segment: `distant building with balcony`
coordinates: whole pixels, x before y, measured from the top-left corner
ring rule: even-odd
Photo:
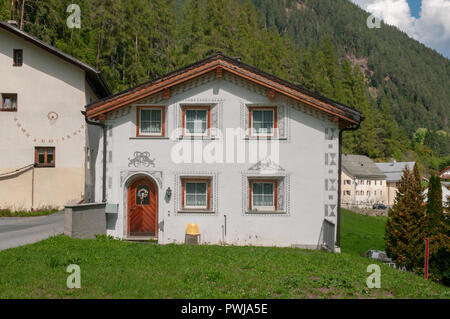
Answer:
[[[388,204],[386,177],[383,173],[371,159],[366,156],[360,155],[343,154],[342,159],[341,186],[341,206],[346,207],[371,208],[375,204]]]

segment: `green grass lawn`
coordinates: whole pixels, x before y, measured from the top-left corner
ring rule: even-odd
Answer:
[[[57,236],[31,245],[0,251],[0,298],[450,298],[450,289],[424,279],[411,273],[399,271],[381,264],[381,289],[366,288],[367,266],[375,261],[347,253],[338,254],[293,248],[185,245],[161,245],[146,243],[133,243],[102,238],[92,240],[72,239],[65,236]],[[66,282],[68,275],[65,268],[70,264],[79,264],[81,271],[81,289],[67,289]]]
[[[341,248],[342,252],[358,255],[358,256],[370,249],[385,250],[384,237],[386,217],[375,217],[363,215],[345,209],[341,209]]]

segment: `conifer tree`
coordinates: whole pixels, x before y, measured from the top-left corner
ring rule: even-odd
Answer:
[[[432,175],[429,181],[429,186],[427,196],[427,236],[432,235],[434,231],[439,229],[440,225],[444,220],[443,208],[442,203],[442,190],[440,180],[438,176]]]
[[[421,272],[423,268],[424,246],[425,233],[424,230],[425,208],[423,204],[424,197],[423,192],[423,187],[421,183],[421,177],[416,163],[412,172],[406,167],[403,172],[403,175],[399,183],[397,195],[393,207],[389,209],[385,235],[386,251],[388,255],[396,262],[399,267],[403,267],[410,271]]]
[[[449,221],[445,218],[442,202],[442,190],[439,176],[431,176],[429,183],[427,198],[426,223],[426,236],[430,239],[429,260],[429,271],[433,279],[438,280],[450,285],[450,274],[446,273],[446,272],[450,271],[450,232]]]

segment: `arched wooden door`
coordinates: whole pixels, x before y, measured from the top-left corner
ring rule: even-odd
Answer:
[[[133,236],[157,236],[158,205],[158,196],[156,184],[149,178],[139,178],[131,183],[128,188],[128,210],[127,215],[128,235]]]

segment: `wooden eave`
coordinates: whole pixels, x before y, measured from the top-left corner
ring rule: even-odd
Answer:
[[[333,116],[333,121],[339,122],[341,127],[357,124],[361,121],[361,113],[349,107],[343,106],[338,107],[331,102],[326,102],[327,99],[315,97],[304,92],[288,82],[257,72],[252,72],[249,67],[241,63],[230,58],[219,55],[219,56],[203,63],[194,66],[159,79],[118,94],[87,106],[86,115],[91,119],[96,119],[100,116],[158,93],[169,90],[174,87],[195,78],[211,72],[215,72],[220,75],[225,71],[257,84],[268,89],[270,94],[280,94],[288,97]]]

